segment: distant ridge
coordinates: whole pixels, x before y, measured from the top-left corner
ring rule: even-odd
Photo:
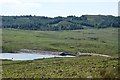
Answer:
[[[52,18],[43,16],[36,16],[28,15],[24,15],[22,16],[2,16],[2,28],[13,28],[18,29],[33,30],[52,30],[56,31],[63,30],[76,30],[80,29],[93,28],[109,28],[107,27],[119,28],[120,26],[120,22],[119,24],[120,17],[118,17],[110,15],[83,15],[79,17],[71,15],[72,16],[62,17],[60,16]]]

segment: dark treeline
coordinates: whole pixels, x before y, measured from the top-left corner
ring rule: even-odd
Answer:
[[[56,31],[63,30],[75,30],[79,29],[92,28],[102,28],[113,27],[115,28],[120,27],[120,25],[119,21],[120,17],[111,16],[111,15],[106,16],[102,15],[82,15],[81,17],[73,16],[62,17],[60,16],[52,18],[43,16],[36,16],[26,15],[24,16],[2,16],[2,28],[12,28],[19,29],[34,30],[52,30]]]

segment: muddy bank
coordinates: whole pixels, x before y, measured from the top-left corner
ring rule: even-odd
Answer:
[[[18,51],[15,52],[18,53],[31,53],[44,54],[49,54],[58,55],[62,53],[63,52],[55,52],[49,51],[37,50],[32,50],[26,49],[22,49]]]
[[[108,57],[112,57],[108,55],[99,54],[93,53],[82,53],[78,52],[77,56],[97,56]]]
[[[73,53],[63,52],[57,52],[47,51],[39,50],[35,50],[23,49],[19,50],[21,51],[16,51],[16,53],[31,53],[44,54],[50,54],[54,55],[67,56],[68,55],[73,56],[77,56],[77,55]]]
[[[108,55],[99,54],[93,53],[82,53],[78,52],[77,54],[64,52],[54,52],[50,51],[36,50],[32,50],[26,49],[22,49],[19,51],[15,51],[18,53],[22,53],[20,52],[25,53],[32,53],[45,54],[50,54],[64,56],[68,56],[66,55],[75,56],[79,56],[77,57],[84,56],[97,56],[108,57],[112,57]]]

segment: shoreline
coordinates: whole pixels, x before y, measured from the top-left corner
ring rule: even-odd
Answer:
[[[43,54],[49,54],[54,55],[58,55],[63,52],[56,52],[50,51],[38,50],[32,50],[26,49],[22,49],[18,51],[15,51],[15,53],[30,53]]]
[[[17,51],[17,53],[23,53],[21,52],[26,53],[30,53],[43,54],[47,54],[56,55],[60,55],[64,56],[69,55],[78,57],[83,56],[97,56],[108,57],[113,58],[111,56],[102,54],[90,53],[82,53],[78,52],[77,54],[64,52],[56,52],[50,51],[38,50],[34,50],[24,49],[19,50],[21,51]]]
[[[78,52],[77,54],[65,52],[55,52],[51,51],[37,50],[32,50],[26,49],[22,49],[18,51],[15,51],[15,55],[17,53],[29,53],[34,54],[34,53],[38,54],[42,54],[47,55],[48,54],[55,55],[68,56],[66,55],[78,57],[85,56],[99,56],[113,58],[111,56],[102,54],[90,53],[84,53]]]

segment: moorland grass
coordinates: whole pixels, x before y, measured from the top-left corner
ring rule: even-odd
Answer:
[[[3,52],[13,52],[17,51],[21,49],[34,49],[39,50],[56,51],[69,52],[76,53],[80,52],[84,53],[88,52],[89,53],[97,53],[102,54],[113,55],[111,56],[117,55],[118,51],[118,29],[116,28],[109,28],[105,29],[87,29],[83,30],[65,31],[37,31],[25,30],[7,29],[3,29],[2,32],[3,45],[2,46]]]
[[[118,50],[118,36],[117,38],[118,33],[118,29],[116,28],[108,28],[106,29],[87,29],[83,30],[65,31],[37,31],[25,30],[7,29],[3,29],[2,32],[2,40],[3,44],[2,46],[3,52],[13,52],[18,51],[21,49],[30,49],[41,50],[54,51],[73,52],[71,53],[84,52],[95,53],[111,55],[113,57],[113,56],[117,56]],[[2,69],[3,67],[2,73],[2,77],[5,78],[117,78],[119,77],[118,72],[118,58],[108,58],[104,57],[96,56],[82,56],[82,57],[62,58],[54,58],[42,59],[23,61],[17,61],[3,60],[2,63]]]
[[[90,56],[85,56],[87,57],[83,57],[65,58],[56,58],[40,59],[28,61],[3,61],[2,66],[3,66],[3,70],[2,77],[5,78],[89,78],[117,78],[119,77],[118,72],[118,63],[117,59],[114,58],[114,59],[102,57]]]

